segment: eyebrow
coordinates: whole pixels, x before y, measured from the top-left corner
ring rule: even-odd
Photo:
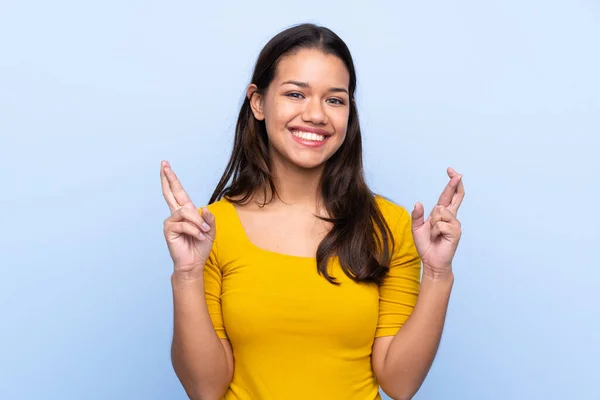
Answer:
[[[310,87],[309,83],[292,80],[288,80],[288,81],[282,83],[281,86],[285,85],[286,84],[291,84],[304,88],[310,88]],[[343,92],[348,94],[348,90],[344,88],[338,87],[333,87],[328,90],[330,92]]]

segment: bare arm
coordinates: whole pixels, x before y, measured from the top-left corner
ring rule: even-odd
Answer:
[[[234,366],[232,350],[230,343],[227,339],[220,339],[214,329],[208,311],[204,291],[204,277],[190,278],[174,272],[171,278],[172,282],[174,307],[174,329],[171,353],[173,368],[191,400],[219,399],[223,396],[232,379]]]
[[[174,264],[174,271],[171,277],[174,306],[174,328],[171,355],[173,367],[187,394],[192,400],[219,399],[223,396],[232,379],[234,365],[231,345],[228,340],[220,339],[215,330],[208,310],[205,283],[209,286],[214,279],[220,279],[210,273],[215,270],[214,260],[207,264],[211,256],[216,235],[216,218],[205,208],[199,212],[192,202],[168,163],[164,161],[161,164],[161,183],[163,195],[171,212],[171,216],[166,219],[164,225],[164,233],[168,248]],[[210,280],[205,282],[205,269]],[[212,296],[216,295],[213,287]]]
[[[448,167],[447,172],[450,179],[430,215],[425,220],[423,204],[417,203],[412,213],[412,232],[416,249],[423,263],[423,273],[419,295],[411,315],[394,337],[378,337],[374,343],[372,357],[373,368],[382,389],[394,399],[411,399],[421,386],[430,368],[438,348],[445,320],[450,295],[454,280],[452,269],[452,261],[462,233],[461,225],[456,216],[465,194],[462,176],[453,169]]]
[[[411,399],[421,386],[431,366],[438,348],[444,324],[450,294],[454,279],[451,275],[444,279],[436,279],[424,276],[416,306],[412,314],[395,336],[388,336],[375,339],[372,357],[374,371],[380,385],[384,392],[394,399],[399,400]]]

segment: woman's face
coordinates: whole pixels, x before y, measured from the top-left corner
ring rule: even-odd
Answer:
[[[336,56],[328,55],[317,49],[301,49],[295,53],[283,57],[278,64],[275,76],[264,96],[254,95],[251,99],[252,110],[256,118],[265,122],[269,143],[270,159],[274,165],[293,165],[306,169],[321,167],[340,147],[345,139],[349,114],[349,73],[342,60]],[[249,96],[257,89],[252,84],[248,89]]]

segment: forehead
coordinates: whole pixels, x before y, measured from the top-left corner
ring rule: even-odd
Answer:
[[[302,49],[293,53],[284,56],[280,60],[277,66],[274,81],[279,82],[290,80],[306,82],[311,86],[343,87],[348,88],[350,76],[348,71],[343,61],[337,56],[325,53],[317,49]]]

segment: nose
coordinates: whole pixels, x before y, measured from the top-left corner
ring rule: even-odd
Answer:
[[[305,122],[310,122],[317,125],[321,124],[325,124],[329,121],[325,110],[321,102],[318,98],[314,98],[306,102],[306,106],[302,115],[302,120]]]

